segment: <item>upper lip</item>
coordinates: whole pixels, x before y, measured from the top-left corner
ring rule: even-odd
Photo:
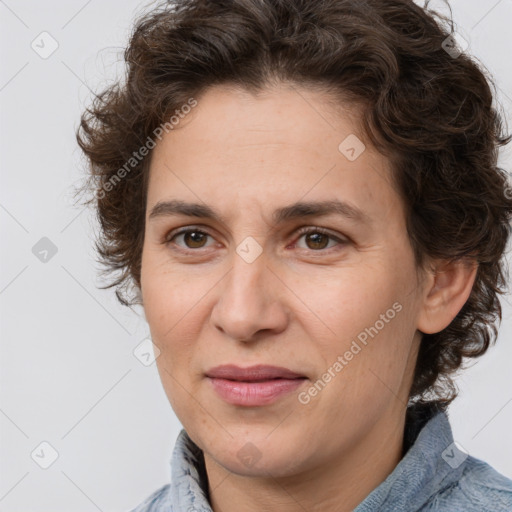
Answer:
[[[292,371],[286,368],[267,365],[258,365],[244,368],[230,364],[228,365],[221,365],[213,368],[205,373],[209,377],[240,381],[257,381],[281,378],[289,379],[304,378],[305,376]]]

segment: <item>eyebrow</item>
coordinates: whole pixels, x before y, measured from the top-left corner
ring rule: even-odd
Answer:
[[[341,216],[362,224],[371,224],[372,220],[367,214],[355,206],[343,201],[335,200],[327,200],[329,201],[311,202],[298,202],[278,209],[274,211],[272,217],[274,224],[278,225],[287,221],[299,218],[333,215]],[[182,215],[191,217],[211,219],[223,224],[227,224],[225,218],[215,209],[205,204],[187,202],[179,200],[171,200],[159,202],[151,209],[149,219],[154,219],[160,217]]]

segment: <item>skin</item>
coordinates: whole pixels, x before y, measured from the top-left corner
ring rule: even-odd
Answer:
[[[342,105],[335,109],[322,93],[280,83],[255,96],[246,91],[225,86],[210,88],[198,99],[198,106],[172,131],[165,135],[153,151],[147,199],[146,228],[142,259],[141,294],[153,341],[161,351],[157,364],[163,386],[174,411],[193,441],[204,451],[211,505],[215,511],[347,511],[353,509],[390,474],[402,456],[405,412],[421,335],[440,331],[450,323],[469,296],[477,267],[433,260],[431,271],[417,269],[406,230],[404,207],[391,181],[390,164],[357,131],[357,111]],[[229,362],[244,367],[260,364],[280,365],[307,376],[300,388],[267,406],[243,407],[228,404],[218,396],[204,375],[209,368]],[[346,201],[369,216],[366,224],[335,215],[296,218],[275,226],[271,221],[274,210],[298,201],[322,201],[335,199]],[[358,334],[373,325],[397,302],[402,308],[306,405],[298,400],[298,393],[309,389],[347,351]],[[220,211],[224,221],[178,215],[149,217],[155,204],[173,199],[206,204]],[[354,161],[349,161],[337,148],[352,133],[366,144],[366,150]],[[247,237],[254,237],[263,252],[250,264],[235,251]],[[175,230],[186,226],[207,234],[202,237],[172,236]],[[326,237],[296,233],[301,227],[323,228],[331,234]],[[250,465],[236,454],[242,449],[254,454],[258,460]]]

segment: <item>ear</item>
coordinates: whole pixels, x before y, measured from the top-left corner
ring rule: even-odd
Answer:
[[[438,260],[426,278],[424,291],[423,306],[420,312],[417,329],[426,334],[438,333],[447,327],[457,315],[469,298],[477,274],[478,264],[475,260],[460,260],[454,261]]]

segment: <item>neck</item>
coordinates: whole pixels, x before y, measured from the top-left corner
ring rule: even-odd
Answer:
[[[361,503],[371,491],[380,485],[393,470],[402,458],[405,417],[405,407],[401,405],[399,409],[391,410],[348,452],[334,454],[330,459],[320,466],[306,468],[302,472],[284,477],[275,478],[270,474],[266,477],[258,477],[239,475],[226,470],[205,453],[205,465],[208,477],[209,499],[214,512],[238,512],[242,510],[249,512],[295,512],[300,509],[310,512],[350,512]]]

